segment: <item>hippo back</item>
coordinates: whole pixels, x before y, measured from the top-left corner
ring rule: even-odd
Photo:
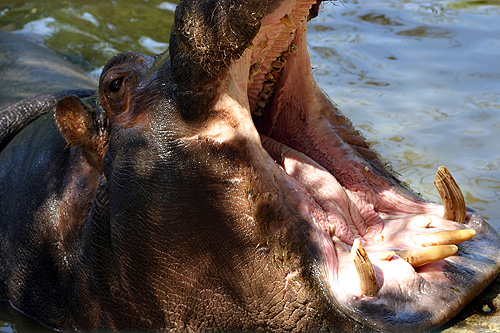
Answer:
[[[0,151],[6,146],[12,137],[28,124],[42,115],[53,110],[57,102],[64,96],[73,95],[80,97],[86,97],[93,94],[96,84],[73,65],[55,53],[20,36],[6,32],[0,32],[0,43],[2,51],[0,55],[0,74],[3,79],[0,83]],[[66,90],[73,87],[73,90]]]
[[[0,32],[0,78],[0,110],[23,99],[29,98],[35,95],[51,93],[59,90],[76,89],[95,89],[98,85],[79,70],[72,64],[54,52],[42,46],[36,44],[21,36],[7,32]]]

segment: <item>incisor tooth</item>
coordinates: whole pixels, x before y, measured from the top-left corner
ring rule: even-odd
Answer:
[[[448,257],[454,254],[458,251],[458,247],[455,245],[439,245],[437,246],[433,246],[408,250],[395,251],[397,252],[395,253],[414,267],[419,267]]]
[[[464,197],[460,189],[450,173],[444,166],[438,168],[436,173],[434,183],[442,198],[444,209],[444,219],[455,221],[461,223],[465,223],[466,214],[466,210]]]
[[[351,256],[353,260],[355,266],[360,280],[360,288],[362,293],[366,296],[375,296],[378,290],[376,277],[374,269],[366,253],[359,240],[355,238],[351,251]]]
[[[394,251],[384,251],[376,254],[377,258],[380,260],[386,260],[386,261],[391,259],[397,253]]]
[[[286,14],[279,20],[287,27],[292,27],[293,25],[293,23],[289,15],[287,14]]]
[[[415,235],[411,237],[414,242],[422,246],[448,245],[453,244],[457,244],[469,240],[476,235],[476,231],[472,229],[461,229],[459,230],[453,230],[441,231],[433,233]]]

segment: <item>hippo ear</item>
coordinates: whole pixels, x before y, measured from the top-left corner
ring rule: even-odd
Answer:
[[[57,127],[69,146],[78,146],[82,148],[88,161],[98,172],[102,173],[102,162],[108,146],[109,138],[109,134],[108,127],[104,112],[97,112],[86,105],[76,96],[67,96],[59,101],[56,107],[55,116],[55,120]]]

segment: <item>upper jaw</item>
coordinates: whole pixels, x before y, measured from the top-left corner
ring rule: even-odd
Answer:
[[[250,48],[230,66],[217,95],[213,109],[224,116],[227,133],[246,136],[254,153],[250,156],[259,159],[261,178],[271,193],[281,201],[280,213],[288,212],[287,220],[271,221],[276,233],[289,237],[289,251],[319,265],[319,280],[330,299],[348,315],[369,326],[383,330],[421,330],[438,326],[446,322],[482,290],[499,273],[500,265],[495,248],[500,242],[499,234],[476,214],[470,211],[466,214],[463,202],[453,213],[439,205],[427,202],[400,185],[390,173],[385,171],[376,153],[370,150],[366,142],[319,89],[313,79],[305,40],[305,26],[308,10],[301,14],[297,26],[278,22],[264,26]],[[407,262],[402,251],[425,248],[433,245],[423,245],[413,236],[427,235],[446,230],[474,230],[473,238],[457,238],[443,248],[447,256],[426,264]],[[365,250],[375,283],[369,291],[361,286],[353,248],[356,239]],[[260,116],[256,111],[274,62],[282,56],[286,60]],[[272,34],[282,34],[284,43],[270,46],[271,42],[279,39],[268,37]],[[287,232],[299,226],[303,236],[297,239],[297,232]],[[292,54],[287,50],[292,43],[298,49]],[[218,140],[225,141],[229,136],[224,135],[218,135]],[[449,186],[445,191],[455,194],[455,189]],[[312,272],[318,268],[310,267],[304,271]],[[451,206],[456,205],[460,198],[455,198]]]

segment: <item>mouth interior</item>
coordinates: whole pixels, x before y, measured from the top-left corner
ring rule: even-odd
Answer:
[[[424,329],[444,323],[482,290],[494,277],[498,263],[478,263],[468,252],[470,248],[487,248],[480,244],[481,237],[471,238],[484,227],[480,218],[471,211],[467,212],[465,224],[443,219],[443,206],[425,201],[398,183],[361,136],[320,90],[313,78],[306,42],[306,26],[310,9],[317,1],[301,0],[295,2],[290,12],[274,22],[264,25],[243,57],[230,65],[231,76],[238,79],[239,95],[245,96],[245,111],[260,135],[261,144],[283,174],[290,189],[289,202],[301,202],[297,209],[302,218],[312,224],[317,232],[315,240],[322,249],[322,281],[334,303],[349,315],[370,326],[380,329],[405,328]],[[368,260],[362,267],[372,267],[372,272],[360,273],[356,266],[363,257],[363,251]],[[435,234],[443,231],[434,243],[426,241]],[[407,257],[407,251],[426,248],[427,252],[411,252]],[[455,233],[445,234],[457,230],[463,231],[460,237]],[[371,285],[367,290],[363,283]],[[482,269],[481,277],[476,275]]]

